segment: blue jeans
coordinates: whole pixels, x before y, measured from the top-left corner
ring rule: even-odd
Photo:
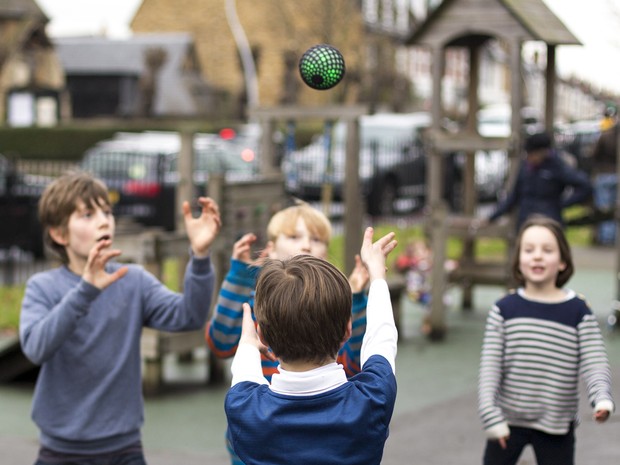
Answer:
[[[572,423],[569,432],[564,435],[553,435],[532,429],[511,426],[506,449],[502,449],[497,440],[487,440],[483,465],[516,465],[523,450],[528,444],[532,446],[538,465],[574,465],[575,440],[574,433],[574,427]]]
[[[616,174],[599,174],[594,181],[594,193],[593,197],[595,206],[600,210],[607,210],[614,209],[616,201],[617,183],[617,178]],[[598,224],[596,230],[596,240],[599,244],[610,245],[615,243],[616,224],[614,220],[608,220]]]

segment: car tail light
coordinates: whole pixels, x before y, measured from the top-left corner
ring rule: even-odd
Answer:
[[[127,181],[123,187],[123,194],[128,195],[132,195],[144,197],[157,197],[161,192],[161,185],[155,182],[139,181]]]
[[[231,128],[225,128],[220,130],[219,135],[223,140],[231,140],[235,138],[236,136],[236,132]]]

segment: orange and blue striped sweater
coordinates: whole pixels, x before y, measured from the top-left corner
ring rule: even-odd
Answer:
[[[242,306],[246,302],[253,306],[256,281],[259,268],[234,259],[232,259],[230,269],[222,284],[213,315],[207,325],[205,336],[207,344],[214,355],[220,358],[231,358],[235,353],[240,339],[243,313]],[[360,350],[366,327],[366,316],[367,296],[365,292],[353,293],[352,308],[352,336],[344,345],[338,353],[337,362],[343,365],[348,377],[355,375],[361,371],[360,362]],[[261,356],[263,373],[268,381],[277,370],[278,363]]]

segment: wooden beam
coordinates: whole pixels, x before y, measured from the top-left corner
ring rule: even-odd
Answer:
[[[349,120],[358,118],[369,113],[369,107],[365,105],[318,106],[312,107],[293,105],[285,106],[264,107],[260,107],[248,110],[250,118],[256,118],[260,120],[316,119],[340,119]]]

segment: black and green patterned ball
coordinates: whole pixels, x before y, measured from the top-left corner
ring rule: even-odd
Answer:
[[[335,47],[325,44],[320,44],[312,47],[303,54],[299,62],[299,68],[302,79],[309,87],[319,90],[326,90],[332,88],[340,82],[345,73],[345,63],[342,55]]]

